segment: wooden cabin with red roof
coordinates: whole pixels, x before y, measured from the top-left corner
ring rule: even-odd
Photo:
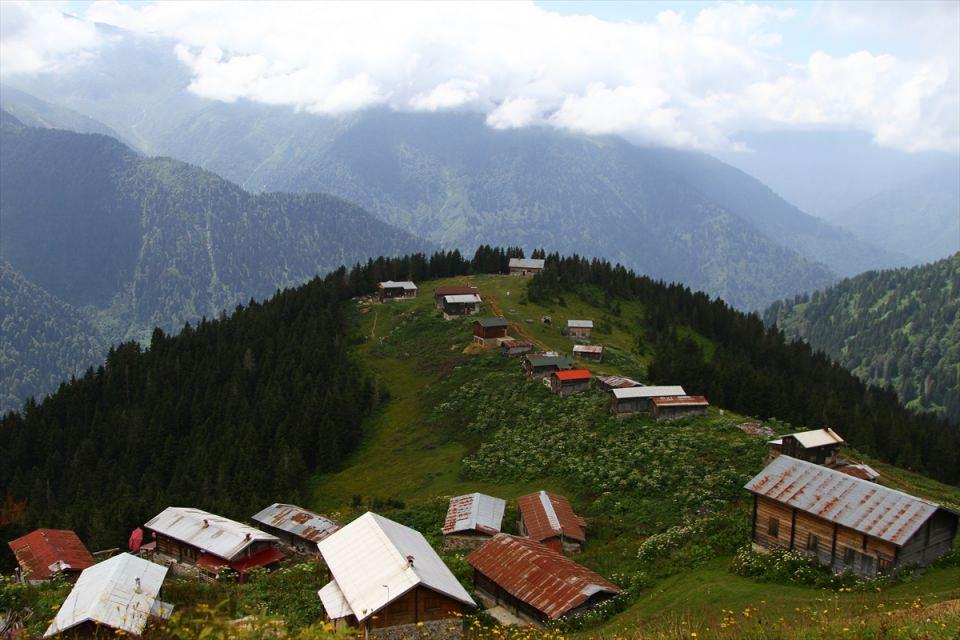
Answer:
[[[542,490],[518,498],[519,514],[518,528],[521,534],[561,553],[576,553],[580,551],[585,539],[585,520],[576,514],[568,498]]]
[[[476,589],[523,620],[539,625],[582,612],[620,593],[620,589],[596,573],[559,553],[531,539],[500,533],[467,556],[466,560],[474,569],[474,584]]]
[[[92,555],[74,532],[67,530],[39,529],[8,543],[16,558],[25,581],[31,584],[47,581],[57,576],[64,576],[74,580],[84,570],[94,565],[95,561]]]
[[[554,372],[551,377],[551,388],[552,392],[563,397],[590,390],[592,383],[592,374],[587,369],[571,369],[573,370],[559,371]]]
[[[681,396],[667,396],[655,397],[650,399],[651,412],[655,419],[661,421],[705,414],[710,405],[704,396],[695,396],[683,395]]]

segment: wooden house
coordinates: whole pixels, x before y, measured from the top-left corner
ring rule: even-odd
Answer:
[[[873,578],[909,567],[924,567],[952,550],[960,518],[957,513],[929,501],[784,454],[777,457],[744,487],[754,495],[752,532],[753,541],[759,548],[782,548],[804,552],[837,572],[850,571],[861,577]]]
[[[510,275],[525,276],[532,276],[542,272],[545,266],[545,260],[541,259],[511,258],[509,262],[509,271]]]
[[[578,345],[573,345],[573,354],[574,358],[599,362],[601,362],[603,357],[603,346],[599,345]]]
[[[466,560],[474,569],[474,584],[476,589],[488,598],[526,622],[540,625],[586,611],[599,603],[620,593],[620,589],[596,573],[532,539],[500,533],[467,556]]]
[[[777,454],[782,454],[817,464],[828,466],[833,466],[838,463],[838,454],[845,441],[838,434],[831,429],[825,428],[786,435],[780,438],[770,441],[771,451]]]
[[[378,290],[380,303],[390,300],[409,299],[417,297],[417,287],[413,282],[407,281],[402,281],[398,282],[392,281],[386,281],[378,283]]]
[[[479,546],[500,532],[506,504],[505,500],[479,493],[473,493],[451,498],[442,529],[445,550],[473,549]]]
[[[568,370],[572,368],[572,362],[569,358],[561,356],[533,355],[526,355],[523,361],[523,367],[529,377],[536,378],[541,378],[552,375],[555,371]]]
[[[434,289],[434,296],[436,307],[441,309],[443,306],[443,300],[446,296],[467,295],[479,295],[479,290],[477,287],[467,286],[447,286],[443,287],[438,287]]]
[[[150,618],[165,620],[172,614],[173,606],[158,599],[168,568],[126,553],[122,553],[84,569],[44,634],[45,638],[68,632],[70,637],[103,637],[105,629],[110,629],[118,635],[141,637]]]
[[[473,332],[474,342],[485,346],[496,345],[499,340],[503,340],[507,337],[508,323],[506,319],[499,317],[494,318],[481,318],[473,321]]]
[[[518,529],[520,533],[560,553],[575,553],[580,551],[585,539],[585,521],[575,513],[567,497],[545,491],[518,497],[519,515]]]
[[[245,573],[256,568],[273,568],[286,556],[279,548],[280,541],[276,536],[238,522],[194,508],[169,507],[144,525],[144,529],[151,533],[156,543],[155,557],[182,573],[191,573],[184,568],[196,569],[203,577],[215,577],[227,570],[237,571],[242,581]]]
[[[338,523],[330,519],[294,505],[279,503],[275,503],[252,516],[252,520],[256,522],[259,529],[277,537],[285,548],[294,552],[313,555],[318,553],[317,543],[340,528]]]
[[[659,396],[650,399],[651,407],[651,413],[658,421],[662,421],[705,414],[710,404],[704,396],[679,395],[677,396]]]
[[[320,553],[328,568],[331,581],[318,592],[329,620],[338,630],[348,628],[358,635],[385,638],[420,637],[426,634],[436,638],[450,637],[449,626],[462,629],[460,616],[476,607],[475,603],[420,532],[369,512],[345,526],[319,543]]]
[[[593,320],[568,320],[567,325],[567,336],[575,340],[589,341],[591,338],[593,327]]]
[[[655,397],[675,396],[685,395],[685,392],[681,386],[635,386],[631,387],[619,387],[612,390],[611,407],[611,413],[617,417],[639,412],[651,412],[652,408],[651,401]]]
[[[530,353],[533,349],[533,345],[529,342],[513,340],[506,340],[501,343],[501,348],[503,356],[520,356]]]
[[[92,555],[73,531],[66,530],[38,529],[26,535],[9,542],[8,545],[14,554],[25,582],[32,584],[43,582],[58,576],[74,579],[84,570],[94,565],[95,561]]]
[[[444,318],[449,320],[460,317],[466,317],[475,315],[480,312],[481,298],[475,294],[444,295],[441,308],[443,312]]]
[[[570,369],[572,370],[556,371],[551,376],[551,391],[554,393],[563,397],[590,390],[592,383],[592,376],[589,370],[581,369]]]
[[[613,375],[607,376],[595,376],[597,387],[604,391],[611,392],[615,389],[622,388],[627,388],[644,386],[642,383],[626,377]]]

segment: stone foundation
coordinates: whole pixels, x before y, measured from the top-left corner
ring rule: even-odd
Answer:
[[[419,624],[407,624],[375,629],[371,629],[367,637],[371,640],[422,640],[427,637],[431,640],[460,640],[463,636],[463,624],[461,619],[457,618],[446,619],[424,622],[419,627]]]

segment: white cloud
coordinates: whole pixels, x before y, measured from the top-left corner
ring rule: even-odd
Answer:
[[[78,63],[92,59],[99,44],[95,28],[88,22],[66,16],[62,11],[64,4],[57,2],[25,2],[5,1],[0,3],[0,75],[59,71]]]
[[[403,110],[473,109],[486,113],[489,127],[512,128],[543,124],[581,132],[618,134],[639,142],[709,150],[736,147],[732,137],[739,130],[761,127],[843,127],[870,131],[879,144],[912,150],[960,148],[960,108],[957,97],[957,56],[956,9],[943,5],[899,5],[856,8],[864,3],[820,4],[805,19],[815,29],[855,29],[918,42],[909,60],[878,51],[836,57],[815,51],[803,62],[790,62],[782,52],[784,33],[794,34],[801,18],[793,9],[744,3],[717,3],[690,15],[682,11],[665,11],[649,22],[607,22],[591,16],[557,15],[526,2],[303,3],[299,2],[172,2],[130,5],[97,1],[87,11],[86,18],[175,39],[179,58],[194,75],[189,90],[211,99],[282,104],[320,114],[337,114],[380,104]],[[33,54],[19,55],[15,70],[47,71],[72,54],[37,37],[37,29],[18,34],[10,40]],[[91,42],[75,37],[72,52],[88,56]],[[936,45],[923,43],[932,33],[940,39]],[[30,57],[55,61],[37,65]],[[4,27],[4,53],[9,49]]]

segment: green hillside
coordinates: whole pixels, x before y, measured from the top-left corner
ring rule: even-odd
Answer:
[[[918,267],[867,273],[843,281],[824,291],[773,304],[765,313],[765,320],[780,327],[789,336],[805,340],[814,348],[822,350],[867,382],[892,387],[907,407],[937,412],[955,424],[960,424],[960,256],[960,252],[951,257]]]
[[[482,618],[476,638],[707,638],[922,637],[947,640],[960,622],[960,567],[955,556],[919,576],[907,576],[892,583],[866,584],[794,562],[790,570],[734,571],[749,539],[750,501],[741,486],[765,464],[766,439],[747,435],[735,427],[750,418],[716,405],[705,416],[658,424],[645,416],[611,419],[607,394],[594,391],[562,400],[521,373],[518,360],[472,345],[470,319],[445,321],[433,305],[433,287],[468,282],[480,288],[487,314],[503,314],[510,322],[510,334],[562,352],[572,345],[560,332],[567,319],[594,319],[596,343],[604,344],[609,356],[605,363],[581,363],[596,373],[623,373],[649,382],[665,345],[642,329],[668,299],[679,319],[693,299],[689,292],[649,282],[645,297],[611,297],[598,285],[569,286],[562,294],[545,295],[550,283],[505,276],[480,275],[438,279],[416,277],[443,270],[466,273],[472,268],[441,256],[427,262],[378,263],[316,282],[178,337],[159,336],[146,354],[117,353],[103,380],[84,380],[52,396],[31,417],[3,422],[0,440],[30,424],[36,442],[25,454],[44,460],[42,445],[67,406],[82,406],[88,396],[117,406],[116,418],[171,404],[183,424],[204,424],[186,449],[230,452],[230,456],[194,456],[192,476],[207,481],[208,499],[182,484],[177,496],[166,496],[156,480],[128,486],[139,496],[122,515],[136,523],[166,498],[221,505],[228,515],[244,518],[271,499],[291,500],[345,521],[369,509],[418,529],[437,545],[449,496],[479,490],[511,500],[504,523],[506,531],[516,531],[516,496],[539,488],[565,493],[588,522],[588,543],[577,559],[626,589],[626,595],[547,634],[493,631]],[[175,624],[149,632],[149,638],[263,637],[266,621],[280,619],[292,638],[325,638],[315,592],[327,579],[322,566],[288,567],[245,585],[205,585],[169,579],[164,596],[179,608]],[[880,468],[885,483],[958,507],[960,490],[850,450],[847,455]],[[300,443],[292,449],[318,455],[304,464],[313,472],[301,493],[290,474],[274,486],[263,485],[285,456],[272,456],[268,464],[256,464],[257,451],[275,451],[270,442]],[[379,304],[349,295],[369,292],[372,281],[412,273],[421,288],[416,300]],[[63,586],[24,589],[0,584],[0,605],[52,606],[63,593]],[[727,347],[677,321],[677,329],[712,361],[722,363]],[[150,387],[144,398],[106,400],[140,378],[177,380],[176,388]],[[360,427],[326,421],[331,430],[312,432],[310,417],[341,415],[350,406],[365,408]],[[333,381],[368,389],[336,406],[323,389]],[[113,483],[140,476],[127,473],[152,457],[149,448],[108,475]],[[456,575],[469,586],[471,572],[460,553],[442,554]],[[230,427],[230,420],[258,406],[252,426]],[[166,368],[192,353],[190,376]],[[247,635],[226,621],[254,614]],[[780,434],[809,425],[766,420]],[[324,405],[308,405],[295,398],[323,398]],[[89,528],[90,520],[74,512],[74,520]],[[231,444],[231,434],[248,444],[241,449]],[[222,392],[230,401],[224,408],[215,401]],[[210,448],[201,444],[213,433],[219,434]],[[243,496],[248,482],[259,489]],[[94,488],[92,477],[78,488]],[[209,475],[225,463],[230,470]],[[162,416],[149,427],[163,428]],[[73,422],[88,424],[89,414]]]

